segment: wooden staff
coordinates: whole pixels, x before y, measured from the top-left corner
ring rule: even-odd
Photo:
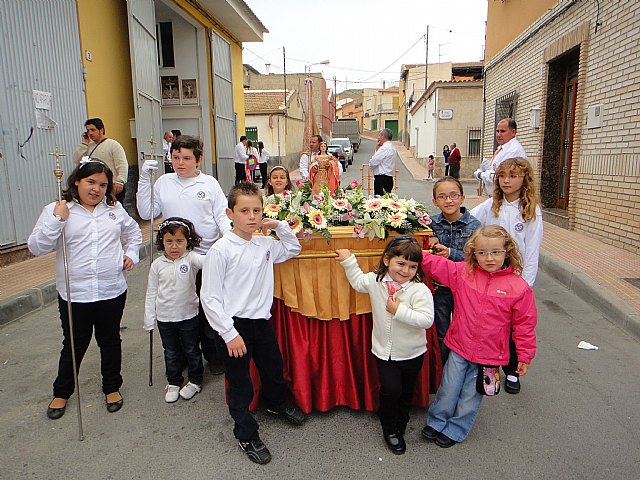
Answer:
[[[70,278],[68,262],[68,255],[66,245],[65,229],[63,228],[61,232],[62,249],[65,278],[65,282],[67,298],[67,307],[69,330],[72,363],[76,397],[77,407],[78,429],[79,441],[83,441],[84,439],[81,409],[80,388],[78,380],[73,324],[72,302],[70,288]],[[56,178],[58,195],[58,203],[60,204],[62,200],[62,179],[63,173],[60,163],[60,157],[66,156],[60,152],[57,145],[54,153],[48,154],[55,157],[55,167],[54,174]]]

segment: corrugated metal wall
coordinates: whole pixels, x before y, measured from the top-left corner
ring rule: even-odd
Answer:
[[[31,1],[17,0],[1,0],[0,6],[0,248],[25,243],[44,205],[55,200],[56,190],[53,173],[54,159],[48,155],[58,145],[64,154],[63,167],[66,177],[72,168],[71,155],[84,130],[83,123],[86,118],[86,105],[75,1],[65,0]],[[49,116],[57,122],[57,126],[49,130],[37,128],[32,90],[51,92],[52,98]],[[33,133],[27,142],[32,128]]]

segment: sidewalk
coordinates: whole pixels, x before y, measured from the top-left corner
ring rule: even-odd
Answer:
[[[578,232],[566,230],[546,222],[539,267],[601,312],[606,318],[640,338],[640,269],[640,256],[601,242]],[[0,325],[16,319],[42,308],[55,300],[57,295],[55,288],[55,253],[0,268]],[[418,163],[403,145],[393,141],[403,163],[416,179],[427,178],[427,170]],[[148,221],[141,224],[143,234],[143,247],[141,251],[141,261],[148,256],[149,236]],[[473,195],[467,195],[465,204],[471,208],[485,199]],[[291,171],[291,176],[294,181],[300,174]],[[636,286],[625,278],[636,282]]]

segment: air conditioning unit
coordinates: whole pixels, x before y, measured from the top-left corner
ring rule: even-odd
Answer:
[[[366,118],[368,118],[370,116],[369,113],[365,113],[364,116]]]

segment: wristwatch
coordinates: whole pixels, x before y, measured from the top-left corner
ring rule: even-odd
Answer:
[[[65,221],[62,217],[61,215],[54,215],[54,218],[60,222],[64,222]]]

